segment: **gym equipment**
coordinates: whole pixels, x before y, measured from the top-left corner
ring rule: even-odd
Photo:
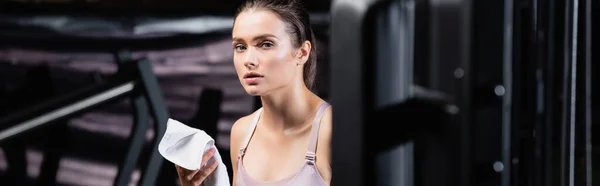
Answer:
[[[214,139],[215,139],[215,143],[219,143],[218,139],[219,133],[218,127],[219,119],[221,116],[221,108],[224,96],[224,92],[222,90],[214,88],[206,88],[203,89],[199,98],[197,106],[197,110],[195,116],[187,122],[190,126],[194,128],[201,129]],[[230,153],[230,149],[226,148],[218,147],[218,149],[222,157],[222,160],[225,166],[227,167],[228,175],[233,175],[233,171],[231,161],[229,157]],[[176,177],[176,172],[172,171]],[[232,182],[232,178],[230,178],[230,183]],[[172,167],[168,167],[169,170]]]
[[[105,81],[95,84],[24,109],[0,119],[0,144],[14,138],[44,127],[55,121],[71,118],[90,110],[120,99],[131,98],[135,108],[135,121],[133,133],[130,139],[131,143],[122,163],[119,167],[119,172],[114,185],[129,185],[131,174],[136,166],[145,139],[148,122],[148,110],[155,121],[155,136],[162,136],[166,128],[165,124],[168,118],[168,112],[149,61],[144,59],[138,60],[132,60],[127,52],[123,52],[116,55],[119,65],[119,69],[117,73],[109,77]],[[158,140],[154,140],[149,162],[145,167],[139,185],[154,185],[163,161],[157,150]]]
[[[337,0],[332,5],[331,57],[332,61],[331,102],[333,106],[332,168],[334,185],[454,185],[458,186],[485,185],[528,185],[545,186],[555,182],[561,185],[592,185],[591,154],[591,78],[592,8],[592,1],[586,0],[515,1],[427,0],[365,0],[361,1]]]
[[[334,185],[467,185],[469,178],[469,162],[468,135],[459,135],[469,133],[469,79],[470,72],[468,60],[469,48],[466,44],[469,38],[469,1],[420,1],[408,0],[386,1],[334,1],[332,8],[332,32],[331,37],[332,57],[332,76],[331,99],[334,106],[333,115],[332,164]],[[361,30],[358,32],[347,32],[347,30]],[[415,124],[409,120],[418,120]]]
[[[7,102],[0,112],[4,115],[10,113],[10,109],[17,109],[27,107],[43,100],[51,98],[57,94],[54,88],[54,84],[50,76],[50,68],[47,64],[37,65],[28,70],[21,86],[9,94],[5,97]],[[57,121],[52,124],[52,129],[48,129],[56,136],[52,137],[44,133],[33,135],[44,141],[44,157],[40,170],[39,178],[36,184],[41,185],[48,182],[53,183],[56,176],[56,169],[58,166],[61,154],[63,149],[58,145],[66,141],[68,137],[63,129],[67,126],[65,121]],[[27,174],[26,168],[27,163],[26,159],[25,146],[31,142],[30,138],[20,137],[5,143],[3,147],[8,165],[8,169],[1,183],[12,185],[25,184],[23,180],[26,180]]]
[[[591,79],[592,11],[592,1],[584,0],[566,1],[552,0],[550,1],[532,1],[524,4],[515,2],[510,6],[505,6],[503,14],[509,16],[514,15],[513,19],[504,19],[504,38],[503,73],[505,89],[503,115],[503,173],[502,186],[531,184],[536,185],[546,185],[558,183],[560,185],[592,185],[591,130]]]
[[[222,90],[218,89],[210,88],[202,90],[197,106],[198,109],[194,117],[188,122],[191,127],[201,129],[207,133],[210,136],[216,139],[218,134],[218,121],[220,117],[221,111],[221,106],[223,99],[224,94]]]

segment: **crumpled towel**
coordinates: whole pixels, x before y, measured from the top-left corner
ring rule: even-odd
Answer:
[[[159,153],[167,160],[183,168],[190,170],[197,170],[201,169],[202,156],[211,148],[216,148],[214,139],[202,130],[190,127],[174,119],[169,119],[167,123],[167,129],[159,144],[158,149]],[[213,161],[218,161],[219,164],[216,169],[203,183],[204,186],[230,186],[227,170],[218,151],[218,149],[206,165],[210,165]]]

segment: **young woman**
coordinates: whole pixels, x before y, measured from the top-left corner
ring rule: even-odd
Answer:
[[[321,99],[310,90],[313,84],[316,70],[316,42],[311,28],[308,14],[297,0],[247,0],[236,13],[232,36],[232,45],[234,52],[234,63],[240,82],[249,95],[260,96],[263,107],[251,114],[236,121],[231,132],[231,156],[234,171],[233,185],[240,186],[275,185],[282,186],[289,185],[330,186],[331,176],[330,158],[331,124],[331,108],[328,103]],[[199,171],[188,171],[177,167],[182,185],[200,185],[218,164],[214,163]],[[203,164],[213,155],[215,151],[209,151],[203,158]]]

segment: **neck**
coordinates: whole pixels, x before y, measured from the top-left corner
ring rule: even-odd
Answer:
[[[315,100],[319,98],[302,84],[292,84],[270,93],[267,95],[261,96],[261,100],[263,108],[263,113],[261,117],[264,126],[274,131],[279,132],[293,131],[307,122],[311,117],[306,117],[312,115],[315,109]]]

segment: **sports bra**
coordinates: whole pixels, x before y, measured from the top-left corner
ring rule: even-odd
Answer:
[[[262,112],[262,107],[258,110],[253,119],[250,127],[251,131],[248,135],[244,143],[242,148],[240,148],[240,152],[237,159],[237,173],[235,185],[238,186],[326,186],[327,184],[321,176],[316,165],[316,156],[315,152],[317,144],[318,134],[321,119],[324,112],[327,107],[330,106],[327,102],[323,102],[320,106],[314,119],[311,130],[309,146],[305,156],[305,164],[293,175],[286,178],[274,181],[262,181],[256,180],[250,177],[245,170],[242,159],[251,138],[256,128],[259,119]]]

